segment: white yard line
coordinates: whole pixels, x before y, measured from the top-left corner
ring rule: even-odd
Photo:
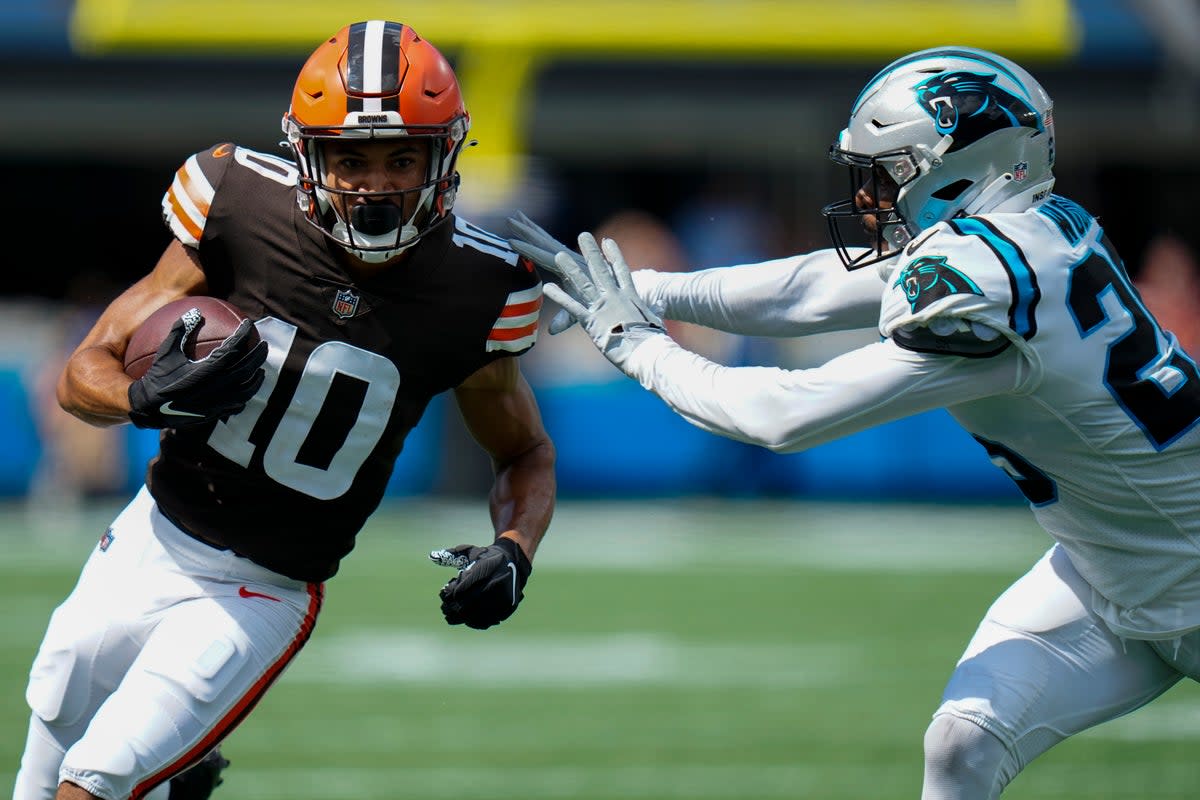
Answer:
[[[314,638],[286,675],[288,684],[373,684],[393,686],[402,683],[512,687],[514,683],[528,686],[588,687],[613,684],[659,686],[799,688],[839,686],[863,680],[866,648],[849,648],[834,644],[774,645],[693,643],[653,634],[625,634],[598,636],[523,636],[472,642],[420,632],[389,629],[363,629]]]

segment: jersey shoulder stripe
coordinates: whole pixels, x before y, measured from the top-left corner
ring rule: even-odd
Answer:
[[[490,270],[495,258],[518,270],[504,270],[504,276],[495,275],[507,291],[504,303],[488,334],[485,347],[487,352],[502,351],[512,353],[520,353],[532,347],[537,339],[539,316],[542,305],[542,284],[532,266],[510,247],[505,239],[456,215],[451,239],[454,246],[476,251],[490,257],[486,261]]]
[[[542,288],[540,281],[536,286],[512,292],[507,296],[505,304],[488,337],[486,347],[487,352],[499,350],[517,353],[532,347],[536,342],[538,330],[538,320],[542,302]]]
[[[1013,299],[1009,308],[1009,324],[1013,331],[1026,340],[1031,339],[1037,332],[1036,310],[1041,294],[1036,275],[1022,249],[1015,241],[999,231],[991,222],[979,217],[969,217],[948,221],[948,226],[960,236],[977,236],[993,253],[1007,274]]]
[[[164,220],[173,233],[186,245],[196,247],[199,243],[215,192],[214,188],[199,166],[197,158],[194,154],[178,169],[161,202]]]
[[[172,232],[183,244],[194,247],[199,245],[218,186],[236,148],[231,143],[223,143],[189,157],[177,171],[162,199],[162,212],[164,221]]]

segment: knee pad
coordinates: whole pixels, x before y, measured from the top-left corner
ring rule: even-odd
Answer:
[[[971,720],[946,713],[936,715],[926,731],[924,741],[925,767],[925,789],[922,796],[924,800],[965,797],[995,799],[1016,773],[1016,762],[1008,748],[999,738]]]
[[[26,691],[26,701],[33,713],[49,725],[70,726],[80,721],[96,702],[93,693],[91,669],[87,658],[81,658],[79,653],[67,646],[57,646],[53,641],[47,640],[40,649],[34,661]]]

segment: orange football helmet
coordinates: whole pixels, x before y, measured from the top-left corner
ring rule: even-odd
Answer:
[[[459,181],[455,165],[471,123],[455,73],[441,53],[406,24],[374,19],[347,25],[316,49],[300,71],[282,127],[300,172],[298,200],[309,222],[361,260],[372,262],[386,261],[411,246],[447,218],[453,206]],[[341,137],[418,137],[430,140],[430,163],[425,183],[411,189],[392,192],[362,192],[341,190],[325,184],[322,142]],[[370,213],[361,220],[344,219],[330,199],[335,195],[393,198],[419,192],[416,212],[405,222],[399,215]]]

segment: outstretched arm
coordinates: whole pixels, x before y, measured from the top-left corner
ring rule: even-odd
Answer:
[[[735,334],[774,337],[795,337],[819,333],[877,326],[883,285],[874,270],[847,271],[834,250],[823,250],[760,263],[714,268],[686,273],[674,273],[640,269],[631,274],[639,295],[663,318],[692,323]]]
[[[883,287],[875,270],[847,271],[834,250],[823,250],[760,263],[714,268],[685,273],[660,272],[644,268],[631,272],[634,288],[650,309],[662,318],[692,323],[735,334],[780,337],[791,337],[876,326]],[[509,244],[544,271],[556,275],[555,255],[565,251],[582,266],[582,255],[558,241],[524,214],[519,213],[508,219]],[[550,329],[553,334],[570,326],[570,318],[564,315],[553,319]]]
[[[579,236],[582,264],[563,251],[557,255],[553,267],[562,285],[547,285],[544,291],[580,322],[592,341],[613,364],[664,400],[677,413],[704,430],[780,452],[794,452],[915,413],[1015,390],[1028,378],[1027,364],[1017,348],[1003,349],[990,359],[907,351],[890,340],[855,350],[814,369],[799,370],[759,367],[724,367],[676,345],[630,285],[629,272],[618,246],[609,239],[599,246],[588,232]]]
[[[853,350],[815,368],[800,370],[759,367],[724,367],[678,346],[665,334],[658,334],[639,344],[621,367],[624,372],[660,397],[679,415],[706,431],[783,453],[797,452],[895,420],[979,398],[1009,392],[1022,385],[1029,373],[1017,348],[1010,348],[996,357],[976,359],[950,355],[933,355],[905,350],[889,340]]]

